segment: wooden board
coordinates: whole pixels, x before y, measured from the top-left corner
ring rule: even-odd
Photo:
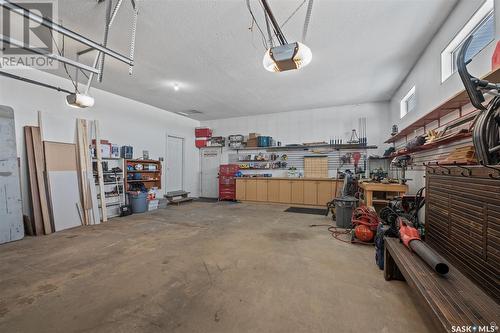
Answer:
[[[279,180],[279,202],[282,203],[291,203],[291,181],[287,180]]]
[[[236,200],[245,200],[246,198],[246,180],[244,179],[237,179],[236,182]]]
[[[45,140],[44,144],[46,164],[46,168],[47,172],[54,171],[78,171],[77,162],[76,145],[74,144],[56,142],[46,141]]]
[[[83,146],[87,147],[86,154],[87,183],[89,184],[91,203],[90,213],[89,224],[100,224],[99,208],[98,207],[97,191],[94,178],[92,164],[92,159],[89,142],[89,133],[90,129],[88,121],[82,122],[83,132]]]
[[[88,132],[88,122],[84,119],[77,119],[77,150],[78,160],[79,178],[81,194],[81,205],[83,212],[83,224],[86,225],[100,223],[97,205],[97,197],[92,169],[91,156],[89,147]]]
[[[328,178],[328,156],[314,156],[312,157],[308,156],[304,156],[304,178]]]
[[[97,166],[97,170],[99,189],[100,204],[101,208],[100,210],[101,214],[101,220],[104,222],[108,221],[107,214],[105,195],[105,192],[103,175],[102,160],[102,156],[100,144],[101,140],[100,137],[100,133],[99,122],[96,120],[94,120],[95,145]]]
[[[280,186],[278,181],[273,180],[269,180],[267,181],[268,185],[268,195],[267,197],[269,202],[279,202],[279,196]]]
[[[318,204],[321,205],[325,205],[329,202],[333,200],[334,198],[333,191],[336,189],[332,189],[332,183],[328,181],[317,181],[318,191]]]
[[[33,228],[35,235],[39,236],[44,234],[44,229],[42,213],[40,203],[39,191],[36,172],[35,158],[35,154],[33,149],[33,145],[32,132],[31,127],[25,125],[24,130],[26,148],[26,152],[28,168],[28,175],[30,186],[30,197],[32,205],[32,214],[30,220],[33,225]]]
[[[304,190],[303,203],[307,205],[317,205],[318,203],[318,186],[317,181],[304,181],[304,185],[303,186]],[[327,183],[330,188],[330,182],[327,182]]]
[[[257,180],[253,179],[248,179],[246,182],[246,200],[252,201],[256,201],[257,199]]]
[[[78,205],[80,202],[80,195],[78,181],[78,175],[77,171],[48,171],[48,181],[49,185],[52,211],[55,231],[59,231],[79,226],[81,225],[80,216],[78,209]]]
[[[44,145],[49,194],[52,211],[53,222],[55,231],[59,231],[74,227],[81,225],[80,215],[78,209],[80,202],[80,194],[78,182],[77,160],[76,145],[67,143],[53,142],[45,141]]]
[[[291,181],[291,202],[295,204],[303,204],[304,202],[304,182],[300,180],[296,180],[298,181]]]
[[[256,200],[259,201],[266,202],[268,199],[268,181],[266,180],[258,180],[256,186]]]
[[[44,150],[43,145],[41,139],[40,129],[37,127],[31,127],[34,154],[35,160],[35,164],[36,174],[39,192],[39,197],[43,223],[44,227],[44,234],[50,234],[53,232],[53,228],[50,213],[50,209],[48,200],[47,196],[46,175],[45,165]]]

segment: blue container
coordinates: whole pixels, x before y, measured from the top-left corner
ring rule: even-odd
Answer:
[[[132,207],[132,212],[135,213],[142,213],[146,212],[148,207],[147,198],[147,193],[143,192],[129,192],[129,201]]]
[[[132,159],[133,157],[133,147],[131,146],[122,146],[121,149],[121,157],[127,159]]]
[[[258,136],[257,141],[259,147],[269,147],[271,144],[272,138],[269,136]]]

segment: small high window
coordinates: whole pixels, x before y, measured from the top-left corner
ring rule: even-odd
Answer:
[[[494,0],[486,0],[485,2],[467,23],[453,39],[441,54],[441,61],[442,83],[457,70],[456,65],[456,60],[463,43],[470,35],[474,36],[465,56],[466,61],[470,60],[495,39]]]
[[[415,85],[405,96],[401,101],[400,104],[400,117],[402,118],[407,114],[412,111],[416,109],[416,104]]]

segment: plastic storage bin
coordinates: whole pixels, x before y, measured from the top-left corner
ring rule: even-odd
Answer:
[[[148,209],[147,193],[143,192],[130,192],[128,193],[129,197],[129,201],[132,207],[132,212],[135,213],[142,213],[147,211]]]

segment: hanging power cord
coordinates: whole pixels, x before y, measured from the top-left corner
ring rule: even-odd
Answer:
[[[49,29],[49,32],[58,52],[60,56],[64,56],[65,50],[65,38],[63,34],[62,45],[62,49],[60,49],[54,37],[53,33],[51,29]],[[74,86],[75,92],[79,93],[78,86],[74,79],[72,77],[69,72],[66,64],[64,62],[63,65],[64,69],[72,84]]]
[[[265,13],[266,28],[267,30],[268,36],[268,40],[269,46],[270,48],[274,47],[274,43],[272,34],[270,26],[269,18],[268,13],[264,11]]]
[[[365,242],[359,241],[355,239],[353,241],[352,236],[353,229],[349,228],[347,229],[339,228],[335,226],[328,224],[312,224],[308,226],[311,227],[328,227],[327,230],[331,233],[332,237],[336,239],[345,243],[352,244],[356,244],[371,245],[375,244],[372,242]]]
[[[313,4],[313,0],[309,0],[305,19],[304,24],[302,38],[302,42],[305,42],[311,17]]]
[[[250,0],[246,0],[246,4],[249,12],[252,18],[252,22],[250,28],[249,26],[249,30],[253,32],[254,31],[253,28],[255,26],[257,27],[261,35],[263,45],[266,50],[268,49],[268,45],[267,44],[265,35],[263,31],[259,25],[256,19],[250,4]]]

